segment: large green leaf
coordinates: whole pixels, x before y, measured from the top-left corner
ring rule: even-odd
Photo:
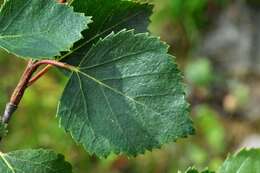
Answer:
[[[132,155],[136,155],[160,146],[165,143],[176,140],[181,137],[185,137],[194,132],[191,121],[188,116],[188,105],[185,99],[182,82],[182,78],[172,56],[167,53],[168,46],[160,41],[158,38],[152,37],[147,34],[136,34],[132,31],[126,31],[124,30],[116,34],[112,33],[104,39],[100,41],[90,49],[88,53],[81,55],[82,59],[77,71],[72,73],[61,99],[58,111],[61,126],[71,133],[74,139],[83,145],[90,153],[94,153],[100,156],[107,156],[110,152]]]
[[[71,173],[72,171],[71,165],[67,162],[64,161],[64,157],[53,152],[54,151],[44,150],[19,150],[21,151],[16,151],[8,153],[0,153],[0,172],[3,173]]]
[[[260,149],[245,149],[236,154],[229,157],[227,159],[221,167],[218,173],[260,173]]]
[[[73,12],[72,8],[65,5],[56,3],[56,0],[5,0],[5,4],[1,7],[0,16],[0,46],[10,52],[22,57],[28,58],[28,57],[37,59],[48,58],[59,55],[59,52],[64,51],[69,51],[75,41],[77,41],[82,38],[81,31],[87,28],[87,24],[91,22],[90,17],[86,17],[82,14]]]
[[[152,12],[152,5],[136,3],[131,1],[119,0],[74,0],[71,5],[74,7],[75,11],[79,12],[84,13],[89,16],[92,16],[94,22],[90,24],[90,28],[84,32],[84,39],[78,42],[73,49],[78,51],[72,51],[68,57],[64,60],[70,64],[78,65],[82,58],[82,56],[78,56],[78,54],[86,53],[92,45],[94,43],[101,37],[104,37],[112,32],[112,31],[117,32],[123,29],[134,29],[138,32],[146,32],[149,22],[149,18]]]

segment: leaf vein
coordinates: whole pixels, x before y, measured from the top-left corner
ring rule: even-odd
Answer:
[[[0,156],[4,162],[11,171],[12,173],[16,173],[16,172],[14,168],[8,161],[5,157],[5,154],[1,152],[0,151]]]
[[[124,131],[120,123],[119,122],[119,121],[111,106],[111,104],[110,104],[108,99],[102,87],[100,85],[99,87],[101,90],[103,94],[103,96],[104,96],[108,106],[109,106],[109,108],[112,114],[116,120],[119,128],[123,135],[125,140],[129,145],[130,143],[130,142],[127,137],[127,135],[125,135]]]
[[[23,9],[24,11],[26,7],[31,1],[32,0],[28,0],[24,5],[24,7],[23,5],[19,11],[17,11],[17,12],[14,16],[10,21],[10,23],[6,25],[6,26],[2,31],[2,33],[6,31],[15,20],[19,15],[21,12],[22,14]]]
[[[93,66],[80,67],[81,70],[87,70],[95,68],[101,66],[109,64],[114,62],[119,61],[125,58],[130,58],[128,57],[135,56],[140,54],[147,53],[149,51],[153,51],[156,49],[149,49],[147,50],[143,50],[128,54],[120,56],[111,60],[112,61],[106,61],[103,63],[92,65]]]
[[[151,73],[141,74],[135,75],[125,76],[114,78],[106,78],[99,81],[103,82],[113,80],[121,80],[134,78],[141,77],[149,76],[162,75],[170,74],[173,72],[171,71],[163,73]]]
[[[123,96],[137,104],[138,104],[144,107],[149,110],[150,110],[158,115],[162,115],[161,114],[152,109],[148,107],[144,104],[135,100],[129,96],[113,88],[102,82],[87,74],[83,72],[79,71],[79,73],[80,73],[84,76],[103,86],[109,89],[118,94]]]
[[[82,81],[78,73],[75,74],[77,75],[80,87],[81,94],[83,98],[84,109],[84,111],[87,115],[85,120],[84,123],[85,125],[87,120],[90,122],[90,120],[88,111],[87,106],[88,108],[86,100],[84,98],[86,98],[85,94],[83,90],[82,83]],[[93,128],[91,124],[91,122],[89,125],[89,126],[94,137],[95,139],[96,137],[96,136]],[[82,134],[80,134],[81,137]],[[85,126],[84,124],[83,127]],[[81,130],[83,130],[82,128]],[[79,132],[81,133],[83,132]]]

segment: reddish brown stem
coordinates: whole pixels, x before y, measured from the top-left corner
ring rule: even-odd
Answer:
[[[44,60],[42,61],[41,61],[35,64],[36,65],[48,64],[47,66],[40,71],[33,77],[31,79],[28,83],[28,86],[30,86],[35,82],[49,71],[51,67],[55,66],[63,68],[70,70],[74,70],[75,68],[76,67],[66,64],[56,61],[48,60]]]
[[[31,81],[29,81],[27,86],[30,86],[34,83],[49,71],[51,67],[54,67],[52,65],[48,65],[41,70],[42,71],[36,72],[38,73],[29,80]]]
[[[34,63],[31,59],[28,63],[26,68],[19,82],[12,95],[9,103],[7,104],[6,109],[2,118],[2,120],[4,123],[8,123],[10,119],[12,114],[14,113],[22,98],[27,87],[27,84],[34,72],[35,72],[37,68],[38,67],[34,66]]]
[[[53,60],[42,60],[37,62],[33,65],[35,66],[48,65],[50,65],[63,68],[69,70],[75,70],[76,68],[76,67],[65,63]]]
[[[20,80],[11,97],[10,101],[6,106],[6,108],[4,114],[2,118],[2,122],[4,123],[8,123],[13,113],[14,113],[18,106],[22,98],[27,87],[44,75],[48,71],[51,66],[55,66],[71,70],[76,70],[76,68],[70,65],[65,64],[60,62],[48,60],[37,61],[35,62],[31,60],[30,60]],[[41,71],[32,78],[33,75],[39,66],[44,65],[42,64],[47,64],[47,66]],[[64,3],[67,1],[65,0],[58,0],[59,3]]]
[[[10,103],[15,104],[13,105],[17,105],[19,104],[22,97],[26,88],[27,88],[29,81],[30,81],[33,74],[37,69],[38,67],[42,65],[46,65],[55,66],[70,70],[74,70],[75,68],[75,67],[64,63],[52,60],[44,60],[38,61],[34,63],[30,60],[23,74],[21,79],[13,93],[11,98]]]
[[[31,60],[30,60],[20,80],[11,97],[10,101],[7,105],[3,116],[2,118],[2,122],[7,123],[8,123],[13,113],[14,113],[18,106],[22,98],[27,87],[29,86],[35,81],[44,75],[48,70],[51,66],[55,66],[74,71],[77,70],[76,67],[58,61],[52,60],[43,60],[34,62]],[[47,65],[46,68],[41,71],[36,76],[32,78],[32,77],[34,73],[38,68],[38,67],[42,65]]]
[[[14,91],[11,97],[10,102],[11,103],[15,105],[18,105],[19,104],[22,97],[26,88],[27,88],[27,84],[33,74],[37,69],[37,65],[36,67],[31,59],[28,63],[28,64],[20,80],[20,81]]]

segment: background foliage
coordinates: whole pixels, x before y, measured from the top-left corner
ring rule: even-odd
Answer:
[[[197,135],[180,141],[176,144],[165,145],[162,150],[156,150],[151,153],[149,152],[134,159],[121,156],[111,156],[107,159],[101,160],[87,154],[81,146],[77,146],[70,136],[57,126],[58,121],[55,117],[56,106],[66,80],[62,74],[51,72],[35,84],[31,89],[27,91],[19,110],[10,124],[9,134],[1,146],[4,151],[8,151],[27,148],[51,148],[60,153],[64,153],[67,160],[72,163],[74,172],[81,173],[101,173],[105,172],[110,173],[176,173],[179,167],[183,172],[190,164],[202,169],[208,166],[212,170],[216,170],[225,158],[227,152],[234,152],[242,146],[259,145],[259,138],[256,134],[260,132],[259,123],[260,112],[254,111],[256,115],[252,119],[251,112],[247,111],[246,103],[259,106],[258,98],[253,99],[251,95],[255,88],[251,88],[250,83],[245,81],[246,76],[238,76],[228,73],[213,59],[200,52],[200,46],[206,38],[207,34],[217,27],[217,19],[236,4],[236,1],[222,0],[195,0],[191,1],[175,0],[153,0],[155,10],[150,27],[151,32],[157,35],[161,35],[162,39],[170,43],[172,53],[178,57],[178,61],[186,77],[187,91],[192,107],[192,114],[197,130]],[[15,58],[1,50],[0,55],[0,110],[4,110],[5,105],[22,72],[25,62]],[[249,11],[259,7],[258,1],[249,0],[242,4],[243,9],[249,6]],[[260,81],[259,74],[250,75],[250,82],[256,86]],[[256,55],[255,61],[260,58]]]

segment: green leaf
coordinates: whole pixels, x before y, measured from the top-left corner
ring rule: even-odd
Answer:
[[[61,155],[57,154],[52,151],[39,149],[40,150],[22,150],[6,153],[0,153],[0,172],[3,173],[72,173],[72,169],[70,164],[69,163],[64,161],[64,157]]]
[[[83,58],[78,68],[79,70],[72,73],[61,99],[58,111],[61,126],[71,133],[74,139],[83,145],[90,153],[94,153],[99,156],[105,157],[112,152],[117,154],[121,153],[133,156],[158,147],[165,143],[177,140],[178,138],[185,137],[194,132],[191,121],[188,116],[188,105],[185,99],[181,76],[172,56],[167,53],[168,46],[160,41],[158,38],[152,37],[147,34],[136,34],[132,31],[126,31],[124,30],[116,34],[112,33],[91,48],[88,53],[80,55]]]
[[[60,55],[60,51],[69,51],[75,41],[77,41],[82,38],[81,31],[87,28],[87,26],[91,21],[90,17],[86,17],[82,14],[73,12],[72,8],[65,5],[56,3],[55,0],[5,0],[5,4],[1,7],[0,16],[0,46],[8,51],[24,58],[45,59]]]
[[[260,171],[260,149],[244,149],[236,154],[229,156],[217,172],[220,173],[259,173]],[[193,168],[191,168],[185,173],[198,173],[200,172]],[[207,171],[205,171],[203,172],[200,173],[213,173],[215,172]]]
[[[149,18],[152,13],[153,6],[148,4],[144,4],[136,3],[131,1],[119,0],[74,0],[72,4],[71,4],[77,12],[85,13],[86,15],[91,16],[94,22],[90,24],[90,28],[84,32],[84,39],[75,44],[74,49],[78,51],[72,51],[69,56],[68,55],[64,61],[70,64],[78,65],[82,58],[78,56],[78,54],[87,53],[92,44],[99,40],[100,37],[104,37],[111,33],[112,31],[117,32],[123,29],[134,29],[138,32],[146,32],[149,24]]]
[[[260,149],[245,149],[236,154],[227,158],[227,159],[221,167],[218,173],[259,173],[260,171]]]

